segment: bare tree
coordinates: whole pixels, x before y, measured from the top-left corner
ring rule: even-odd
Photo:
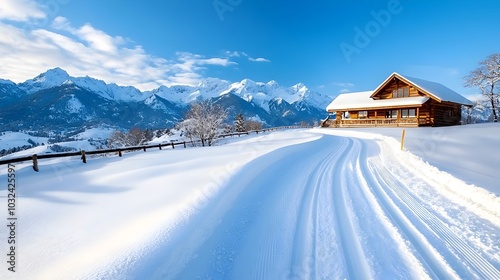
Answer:
[[[215,104],[210,100],[203,101],[191,104],[190,108],[186,114],[185,120],[179,124],[179,128],[183,133],[183,135],[191,140],[200,140],[203,147],[206,145],[211,146],[219,135],[221,130],[221,126],[225,121],[228,114],[226,110],[220,106]]]
[[[479,63],[480,66],[476,69],[472,71],[469,75],[465,77],[465,81],[464,85],[467,87],[478,87],[481,91],[482,95],[487,99],[491,107],[495,122],[499,121],[497,111],[499,99],[499,93],[498,86],[500,82],[500,54],[494,54],[489,56],[484,60]]]
[[[108,145],[112,147],[124,147],[128,146],[126,133],[123,132],[123,131],[115,130],[117,131],[113,131],[108,140]]]
[[[147,142],[152,140],[153,136],[152,131],[148,130],[142,130],[138,127],[134,127],[127,132],[119,131],[114,131],[109,138],[109,142],[112,147],[126,147],[143,145]]]
[[[249,120],[245,121],[245,130],[248,131],[253,131],[262,130],[262,126],[263,126],[262,122],[252,120]]]

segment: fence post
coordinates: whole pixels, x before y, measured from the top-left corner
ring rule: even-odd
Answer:
[[[33,166],[34,171],[39,172],[37,157],[37,154],[33,154],[32,156]]]
[[[81,153],[81,158],[84,164],[85,162],[86,164],[86,155],[84,150],[82,150]]]
[[[403,129],[402,133],[401,146],[401,150],[405,149],[404,148],[405,133],[405,129]]]

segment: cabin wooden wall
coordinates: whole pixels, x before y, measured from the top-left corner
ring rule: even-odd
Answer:
[[[419,108],[419,112],[418,116],[419,120],[419,126],[428,126],[432,125],[434,120],[432,115],[431,110],[430,102],[426,102],[426,103],[422,105],[423,106]]]
[[[433,122],[433,126],[438,126],[459,125],[461,122],[461,106],[460,104],[445,102],[440,103],[433,101],[431,105],[431,112],[433,116],[434,121]]]
[[[415,88],[412,86],[410,86],[409,95],[411,97],[425,96],[424,95],[424,94],[420,92]]]
[[[459,125],[461,122],[461,105],[453,103],[445,102],[440,103],[434,100],[428,100],[419,110],[419,126],[427,126],[425,125],[433,126],[438,126]]]
[[[392,92],[398,88],[407,87],[409,86],[409,96],[411,97],[424,96],[424,94],[418,91],[415,87],[407,85],[407,84],[401,81],[395,82],[397,81],[392,81],[386,85],[378,95],[377,94],[378,99],[386,99],[393,98],[392,96]]]

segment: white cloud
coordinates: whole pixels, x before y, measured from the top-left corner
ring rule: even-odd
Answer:
[[[67,19],[62,17],[56,17],[53,21],[50,29],[22,29],[12,25],[0,22],[0,66],[0,77],[17,82],[22,82],[39,74],[51,68],[60,67],[68,71],[71,76],[83,76],[88,75],[112,83],[135,86],[142,90],[150,90],[160,85],[185,84],[193,85],[199,83],[203,78],[202,72],[209,66],[226,67],[237,64],[226,57],[206,57],[201,55],[182,52],[176,53],[173,59],[169,60],[148,54],[142,47],[131,43],[119,36],[112,36],[88,24],[77,28],[73,27]]]
[[[10,20],[14,21],[23,22],[27,21],[31,19],[38,19],[45,18],[46,15],[41,6],[35,2],[31,0],[2,0],[0,7],[0,20]]]
[[[236,62],[233,62],[225,58],[209,58],[207,59],[201,59],[197,62],[200,64],[203,65],[212,65],[227,66],[237,64]]]
[[[227,57],[239,57],[241,56],[239,52],[237,51],[226,51],[225,54]]]
[[[58,30],[67,31],[83,40],[89,44],[93,49],[99,50],[105,52],[117,52],[117,46],[121,45],[126,41],[121,37],[113,37],[100,30],[93,28],[90,24],[86,24],[80,28],[76,29],[72,27],[67,19],[63,17],[56,17],[52,23],[52,27]]]
[[[68,31],[73,32],[74,30],[71,26],[69,21],[64,17],[61,17],[59,16],[55,18],[52,23],[52,27],[59,30],[64,30]]]
[[[272,62],[268,59],[262,58],[253,58],[249,57],[248,59],[251,61],[256,62]]]
[[[230,51],[226,51],[225,53],[226,57],[246,57],[249,61],[256,62],[272,62],[268,59],[264,58],[261,57],[255,58],[250,57],[246,52]]]
[[[341,87],[352,87],[356,86],[352,83],[346,82],[336,82],[332,83],[333,85]]]

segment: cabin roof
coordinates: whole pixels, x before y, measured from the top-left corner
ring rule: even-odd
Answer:
[[[473,106],[472,102],[458,93],[443,85],[439,83],[411,77],[399,74],[394,72],[381,84],[375,89],[370,97],[374,97],[381,89],[395,77],[420,89],[423,93],[428,95],[432,98],[440,102],[451,102],[469,106]]]
[[[357,92],[341,94],[330,103],[327,107],[327,111],[357,110],[380,108],[385,108],[389,109],[391,108],[414,107],[418,107],[425,103],[430,98],[426,96],[399,98],[383,99],[377,100],[370,98],[374,91],[365,91],[363,92]]]
[[[472,102],[458,93],[441,84],[421,79],[401,75],[394,72],[382,83],[373,91],[356,92],[340,94],[327,106],[326,110],[329,111],[379,109],[386,109],[408,107],[419,107],[431,98],[439,102],[451,102],[469,106],[473,106]],[[394,78],[401,80],[419,89],[419,90],[427,96],[380,99],[372,99]]]

